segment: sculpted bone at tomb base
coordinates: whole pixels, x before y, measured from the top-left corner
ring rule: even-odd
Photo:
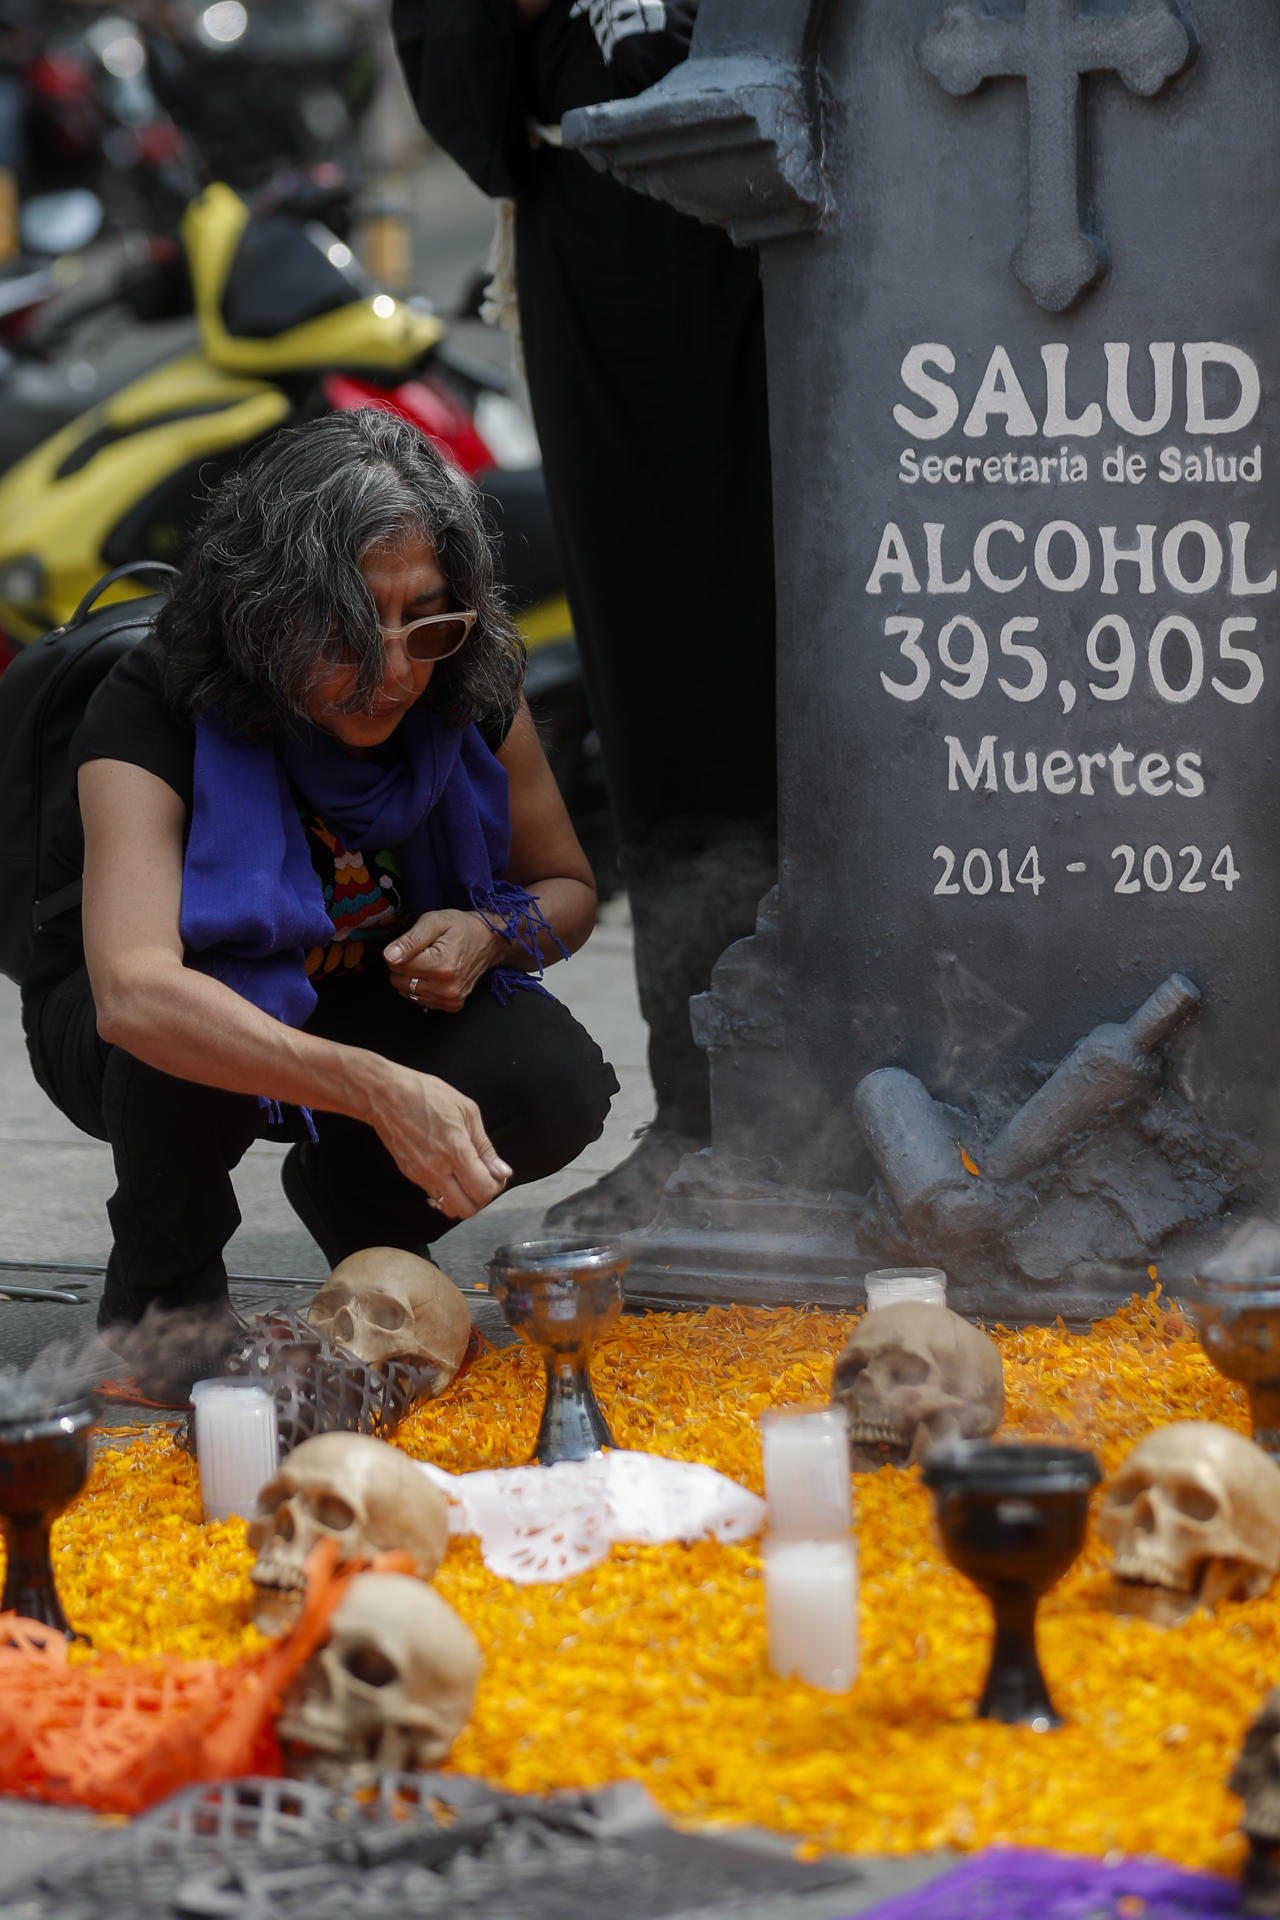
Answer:
[[[448,1536],[448,1502],[405,1455],[381,1440],[355,1433],[318,1434],[295,1449],[260,1493],[249,1530],[249,1543],[259,1554],[250,1574],[255,1587],[255,1622],[263,1632],[278,1631],[296,1616],[305,1586],[305,1564],[312,1547],[324,1537],[337,1541],[340,1563],[373,1557],[378,1551],[408,1550],[422,1581],[431,1578],[443,1558]]]
[[[1223,1598],[1255,1598],[1266,1592],[1280,1567],[1280,1466],[1245,1436],[1210,1422],[1187,1421],[1158,1429],[1138,1443],[1107,1487],[1098,1520],[1099,1535],[1113,1548],[1113,1571],[1118,1579],[1194,1596],[1207,1606]]]
[[[312,1300],[305,1317],[312,1327],[374,1367],[399,1358],[435,1373],[434,1394],[443,1392],[459,1369],[470,1337],[470,1311],[460,1291],[436,1265],[400,1249],[370,1246],[341,1261]]]
[[[1000,1352],[985,1334],[945,1306],[908,1302],[867,1312],[834,1365],[832,1399],[844,1407],[849,1423],[850,1455],[854,1470],[872,1470],[884,1464],[906,1465],[920,1461],[930,1446],[945,1438],[982,1438],[997,1431],[1005,1405]]]
[[[431,1767],[443,1759],[470,1713],[482,1665],[480,1650],[470,1629],[434,1589],[402,1574],[369,1572],[356,1577],[332,1616],[329,1639],[297,1676],[285,1696],[277,1727],[291,1775],[335,1786],[372,1779],[382,1772]]]

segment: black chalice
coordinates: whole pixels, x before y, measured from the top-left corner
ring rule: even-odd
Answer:
[[[1062,1723],[1050,1699],[1036,1653],[1035,1614],[1040,1597],[1066,1572],[1081,1551],[1087,1526],[1089,1494],[1102,1478],[1098,1463],[1089,1451],[1067,1447],[973,1440],[948,1442],[933,1447],[924,1460],[924,1481],[932,1490],[943,1546],[949,1561],[987,1595],[993,1607],[995,1630],[990,1666],[978,1708],[979,1716],[1043,1730]]]
[[[7,1567],[0,1612],[11,1611],[64,1633],[70,1639],[85,1639],[69,1626],[55,1586],[50,1553],[50,1523],[68,1507],[87,1479],[91,1458],[90,1430],[97,1419],[98,1407],[92,1399],[80,1398],[45,1412],[0,1419],[0,1527],[6,1542]]]
[[[542,1353],[546,1368],[546,1400],[532,1460],[543,1465],[586,1458],[616,1445],[594,1396],[589,1377],[590,1354],[598,1340],[619,1319],[623,1301],[621,1277],[631,1258],[615,1243],[586,1244],[570,1240],[537,1240],[498,1247],[486,1269],[491,1279],[491,1291],[516,1335]]]
[[[1199,1276],[1188,1301],[1208,1359],[1227,1378],[1244,1386],[1248,1395],[1255,1443],[1280,1460],[1280,1276],[1264,1276],[1238,1280],[1210,1271]]]

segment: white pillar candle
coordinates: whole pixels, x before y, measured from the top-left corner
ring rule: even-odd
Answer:
[[[769,1665],[783,1678],[793,1675],[813,1686],[836,1693],[849,1690],[857,1676],[859,1659],[857,1554],[852,1536],[837,1540],[800,1540],[767,1538],[763,1544]]]
[[[940,1268],[915,1268],[885,1269],[867,1273],[865,1281],[868,1310],[906,1302],[946,1305],[946,1275]]]
[[[248,1379],[218,1378],[198,1382],[192,1388],[191,1401],[195,1411],[195,1434],[205,1521],[222,1521],[233,1515],[249,1518],[260,1489],[278,1468],[278,1440],[275,1402],[268,1389]]]
[[[836,1539],[846,1536],[852,1523],[851,1482],[847,1418],[842,1407],[785,1407],[763,1413],[760,1420],[769,1537],[811,1540]]]

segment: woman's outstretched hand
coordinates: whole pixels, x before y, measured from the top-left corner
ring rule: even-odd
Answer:
[[[402,1173],[424,1191],[437,1209],[455,1219],[470,1218],[502,1192],[513,1172],[488,1139],[478,1105],[443,1080],[386,1062],[392,1076],[368,1117]]]
[[[443,909],[423,914],[407,933],[400,935],[383,950],[394,989],[423,1009],[459,1012],[484,972],[496,964],[505,951],[505,941],[477,911]]]

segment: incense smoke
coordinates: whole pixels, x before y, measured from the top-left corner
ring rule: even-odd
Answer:
[[[59,1342],[43,1350],[27,1368],[0,1368],[0,1422],[44,1416],[82,1400],[96,1383],[101,1367],[93,1364],[88,1343]]]

